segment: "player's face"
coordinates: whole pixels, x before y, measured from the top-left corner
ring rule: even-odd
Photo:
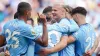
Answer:
[[[57,20],[56,21],[60,18],[62,17],[60,17],[62,12],[60,9],[61,8],[56,7],[53,7],[52,10],[53,19]]]
[[[52,12],[48,12],[47,15],[49,17],[52,19],[53,17]]]
[[[47,17],[51,19],[51,23],[55,23],[57,21],[54,19],[53,18],[52,12],[48,12],[47,15]]]
[[[30,10],[28,11],[27,12],[27,18],[31,18],[31,10]]]

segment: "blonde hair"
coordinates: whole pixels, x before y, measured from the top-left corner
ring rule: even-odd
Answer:
[[[67,5],[63,5],[63,7],[66,11],[67,12],[71,14],[72,13],[72,9],[73,9],[71,6]]]

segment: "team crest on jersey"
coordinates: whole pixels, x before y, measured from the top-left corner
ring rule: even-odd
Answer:
[[[60,24],[61,26],[66,27],[66,24]],[[67,26],[68,26],[68,25],[67,24]]]
[[[32,30],[32,34],[35,34],[34,30],[33,32]]]
[[[34,30],[32,28],[31,32],[32,30],[32,34],[36,34]]]
[[[65,26],[65,24],[60,24],[61,26]]]

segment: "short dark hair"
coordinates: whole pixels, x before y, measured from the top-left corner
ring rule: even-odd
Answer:
[[[47,22],[50,21],[51,21],[51,19],[47,14],[47,13],[52,11],[52,6],[47,6],[45,9],[44,7],[43,14],[47,15],[46,16]]]
[[[45,14],[52,11],[52,6],[47,6],[49,7],[44,8],[43,13],[44,14]]]
[[[87,12],[85,8],[83,7],[77,7],[73,9],[71,15],[73,15],[77,13],[81,14],[85,16],[86,16]]]
[[[20,15],[18,16],[24,15],[24,11],[27,10],[31,10],[31,5],[29,3],[25,2],[21,2],[18,4],[17,13],[18,14]]]
[[[18,18],[18,14],[17,11],[14,15],[14,19]]]

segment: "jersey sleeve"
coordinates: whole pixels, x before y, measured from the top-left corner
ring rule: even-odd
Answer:
[[[72,34],[72,36],[76,39],[74,40],[78,40],[82,37],[83,37],[84,34],[83,33],[81,30],[78,30],[78,31]]]
[[[70,24],[69,28],[70,26],[69,31],[70,32],[74,32],[78,30],[79,28],[77,24],[73,19],[69,19]]]
[[[58,23],[53,24],[48,27],[48,30],[55,30],[61,32],[66,32],[67,34],[69,27],[69,21],[65,19],[63,19]]]
[[[40,37],[39,33],[38,33],[34,30],[32,26],[24,26],[26,27],[22,28],[21,33],[22,36],[30,39],[35,40],[39,38]]]
[[[65,18],[66,19],[62,19],[59,23],[56,23],[48,27],[48,30],[55,30],[63,33],[74,32],[78,30],[79,28],[75,21],[73,20],[68,20]]]

